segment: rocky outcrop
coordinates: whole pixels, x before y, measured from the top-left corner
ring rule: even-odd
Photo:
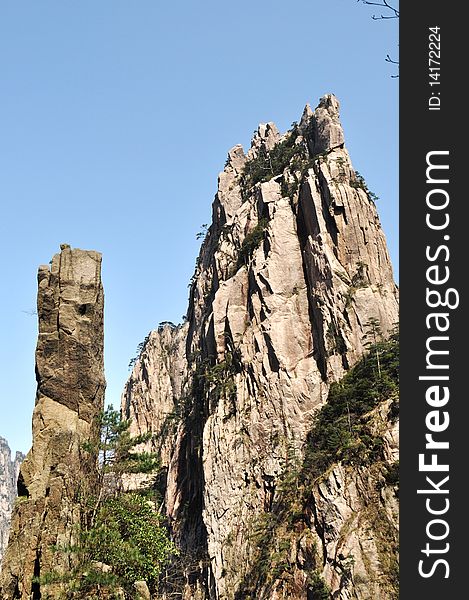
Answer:
[[[11,452],[7,440],[0,436],[0,563],[8,541],[11,515],[14,501],[16,497],[16,484],[21,463],[24,459],[24,455],[17,451],[12,461]]]
[[[2,598],[6,600],[44,597],[40,577],[48,573],[68,571],[72,559],[66,551],[54,551],[54,546],[66,548],[72,544],[81,518],[80,498],[95,485],[96,457],[84,449],[83,442],[96,442],[98,434],[96,417],[102,409],[105,384],[103,365],[103,292],[100,273],[101,255],[97,252],[74,249],[62,244],[60,254],[56,254],[49,265],[40,267],[38,274],[38,299],[37,304],[39,331],[36,353],[37,394],[32,422],[33,438],[32,447],[21,467],[18,482],[18,498],[13,512],[9,543],[3,560],[0,584]],[[58,592],[48,591],[48,597],[55,597]]]
[[[364,598],[389,600],[398,598],[398,536],[399,524],[398,487],[389,475],[395,475],[398,462],[398,421],[388,417],[392,400],[386,400],[370,415],[372,427],[384,442],[384,460],[376,460],[373,464],[350,468],[338,462],[316,485],[311,496],[311,506],[314,517],[313,531],[317,533],[317,547],[324,557],[323,572],[324,580],[328,582],[334,597],[343,599]]]
[[[327,398],[330,383],[338,380],[363,354],[368,342],[390,333],[398,319],[398,299],[387,248],[371,192],[353,168],[344,143],[337,98],[327,94],[314,112],[307,105],[299,123],[282,136],[273,123],[260,125],[246,155],[240,145],[230,150],[224,171],[220,173],[213,208],[213,219],[201,249],[191,287],[186,325],[152,333],[126,387],[121,405],[125,416],[134,417],[139,434],[149,429],[156,434],[150,446],[161,453],[167,472],[165,507],[177,541],[194,562],[184,570],[200,576],[193,596],[225,600],[249,597],[250,590],[240,591],[247,572],[252,569],[256,546],[253,524],[270,513],[278,495],[278,487],[292,456],[301,457],[314,414]],[[317,512],[325,514],[340,494],[346,506],[336,518],[348,523],[364,501],[371,472],[352,474],[339,468],[318,491]],[[365,598],[366,581],[374,581],[375,598],[386,598],[380,586],[380,559],[361,574],[365,583],[349,597]],[[320,570],[333,590],[341,568],[326,560],[335,541],[323,539],[323,563]],[[302,575],[288,595],[258,590],[252,598],[306,598],[307,578]]]
[[[170,322],[160,324],[157,330],[151,332],[144,342],[139,357],[125,386],[121,401],[121,411],[125,419],[130,420],[129,432],[133,437],[150,432],[153,436],[148,442],[140,446],[140,450],[159,454],[163,468],[162,475],[165,480],[173,449],[172,441],[180,419],[179,411],[183,385],[187,377],[187,364],[185,352],[188,325],[175,326]],[[124,475],[126,487],[134,488],[148,479],[148,475]]]

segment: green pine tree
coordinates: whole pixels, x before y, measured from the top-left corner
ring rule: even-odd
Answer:
[[[138,450],[139,446],[150,440],[151,434],[131,436],[130,429],[131,421],[122,419],[119,412],[109,406],[99,415],[100,439],[97,444],[85,443],[83,449],[97,457],[99,476],[98,494],[82,497],[81,504],[84,515],[82,528],[76,534],[77,543],[72,547],[60,547],[55,550],[68,554],[73,568],[67,573],[46,573],[39,580],[43,597],[58,597],[58,585],[63,599],[94,598],[118,598],[118,590],[123,590],[127,598],[133,598],[132,586],[136,580],[145,580],[151,589],[156,589],[159,577],[168,561],[177,551],[170,538],[162,516],[151,499],[151,478],[146,489],[129,492],[124,491],[121,478],[127,474],[158,474],[159,460],[156,454]]]

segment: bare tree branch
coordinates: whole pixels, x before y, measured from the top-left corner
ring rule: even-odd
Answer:
[[[376,16],[378,15],[372,15],[372,19],[375,20],[385,20],[398,18],[398,16],[388,16],[382,15]]]
[[[374,6],[379,6],[385,8],[393,13],[385,15],[384,14],[378,15],[373,15],[372,18],[374,20],[380,20],[395,19],[399,18],[399,10],[389,4],[387,0],[383,0],[380,2],[375,2],[367,0],[360,0],[364,4]]]
[[[389,11],[388,15],[383,13],[379,15],[373,14],[372,17],[373,20],[384,20],[399,19],[399,10],[393,6],[386,0],[377,1],[369,0],[358,0],[356,1],[371,6],[378,6],[383,8]],[[396,65],[399,69],[399,61],[393,60],[388,53],[384,61]],[[400,76],[397,74],[395,75],[391,75],[392,78],[397,78]]]
[[[385,61],[393,64],[399,65],[399,61],[396,61],[390,58],[389,54],[387,54],[386,57]]]
[[[386,62],[397,65],[398,69],[399,67],[399,61],[393,60],[387,53],[385,60]],[[399,77],[398,73],[397,75],[391,75],[392,78],[399,78]]]

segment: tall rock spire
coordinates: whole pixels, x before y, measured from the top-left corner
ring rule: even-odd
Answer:
[[[254,565],[256,523],[273,509],[291,456],[301,457],[314,414],[327,399],[329,390],[365,352],[370,335],[387,337],[398,321],[398,296],[385,240],[372,193],[354,169],[344,143],[338,100],[331,93],[323,97],[314,111],[307,105],[299,123],[282,136],[273,123],[260,125],[246,154],[240,146],[233,147],[218,181],[218,189],[213,205],[213,220],[201,249],[191,287],[187,323],[170,334],[154,333],[136,365],[121,403],[125,416],[139,415],[136,432],[144,433],[149,421],[159,443],[154,449],[164,448],[163,463],[167,468],[166,511],[182,547],[198,559],[205,556],[204,597],[229,600],[247,597],[242,587]],[[315,532],[315,543],[324,550],[324,571],[332,588],[340,568],[325,569],[332,551]],[[356,571],[366,581],[385,579],[384,567],[374,553],[373,572]],[[288,598],[306,598],[306,573],[298,574],[298,594]],[[175,370],[185,374],[182,386],[169,385],[168,375]],[[181,354],[180,336],[186,336],[184,361]],[[252,597],[286,597],[270,595],[252,592]],[[379,586],[374,597],[385,598]],[[172,342],[176,351],[167,352]]]
[[[73,249],[64,244],[48,266],[39,266],[37,304],[39,331],[36,353],[37,394],[32,422],[33,438],[32,447],[21,467],[18,482],[18,499],[13,512],[9,543],[3,562],[0,581],[1,597],[5,600],[41,598],[41,585],[38,581],[42,574],[53,571],[66,571],[70,566],[70,559],[64,552],[54,552],[53,546],[69,546],[72,542],[81,518],[79,495],[92,488],[96,480],[96,463],[91,454],[83,450],[83,443],[95,440],[98,434],[96,417],[103,408],[105,384],[103,362],[103,315],[104,297],[100,274],[101,256],[98,252]]]

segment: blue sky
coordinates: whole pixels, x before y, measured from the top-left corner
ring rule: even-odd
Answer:
[[[40,0],[4,0],[0,5],[0,239],[2,258],[0,373],[0,434],[8,439],[13,450],[28,451],[35,391],[34,356],[37,328],[35,310],[37,266],[49,261],[61,243],[102,252],[106,306],[105,313],[107,401],[117,404],[128,373],[127,365],[139,342],[162,320],[179,322],[187,307],[188,288],[200,242],[195,239],[201,224],[210,222],[211,204],[228,149],[240,142],[246,149],[259,122],[274,121],[282,132],[299,119],[306,101],[315,106],[323,93],[332,92],[339,98],[347,145],[354,165],[380,199],[378,209],[397,271],[398,225],[398,80],[391,77],[395,69],[384,61],[386,53],[397,54],[397,21],[372,21],[373,9],[353,0],[261,0],[230,3],[181,1],[166,4],[155,0]]]

